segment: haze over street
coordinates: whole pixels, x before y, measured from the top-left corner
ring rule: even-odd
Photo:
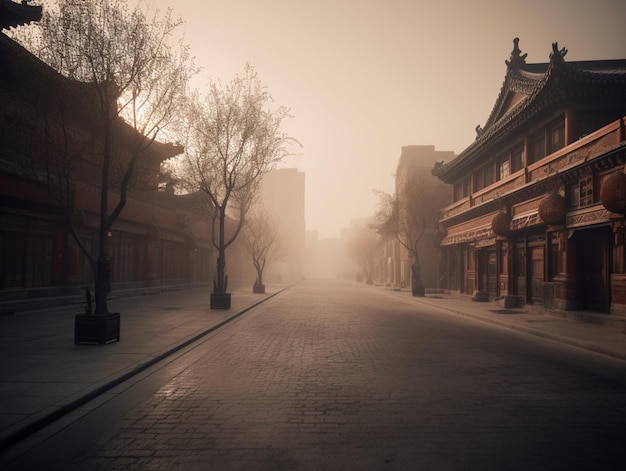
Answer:
[[[521,53],[527,53],[527,63],[547,62],[553,41],[568,49],[566,61],[626,58],[626,34],[623,27],[626,3],[619,0],[530,0],[522,3],[510,0],[481,0],[473,3],[460,0],[424,1],[402,0],[352,0],[304,2],[287,0],[251,1],[147,0],[159,8],[173,7],[173,13],[187,21],[182,29],[202,70],[197,86],[201,86],[207,76],[227,82],[248,63],[254,65],[277,104],[289,107],[294,118],[286,121],[283,129],[302,143],[301,155],[284,164],[306,172],[306,229],[319,231],[320,238],[337,237],[341,228],[349,226],[352,219],[370,216],[379,202],[372,189],[393,191],[394,175],[402,145],[435,145],[438,150],[460,152],[474,140],[476,124],[484,125],[500,89],[515,37],[519,37]]]

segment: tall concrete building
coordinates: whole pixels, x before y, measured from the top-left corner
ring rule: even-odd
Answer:
[[[268,275],[272,275],[292,278],[301,277],[304,269],[305,239],[305,174],[294,168],[284,168],[271,171],[264,175],[261,189],[262,203],[278,223],[282,257],[278,260],[273,261],[268,268]]]

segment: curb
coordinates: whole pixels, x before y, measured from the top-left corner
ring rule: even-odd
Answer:
[[[487,317],[450,307],[437,304],[428,300],[428,298],[411,298],[420,303],[466,317],[483,322],[518,331],[538,337],[568,345],[587,350],[596,353],[622,360],[626,360],[626,353],[618,352],[602,346],[573,338],[547,332],[529,327],[518,325],[498,319]],[[401,295],[391,292],[400,298]]]
[[[293,283],[243,308],[229,317],[216,324],[188,337],[157,353],[153,357],[134,366],[129,368],[123,373],[110,380],[104,380],[80,396],[56,408],[52,405],[42,412],[35,415],[33,420],[14,431],[0,437],[0,452],[4,452],[11,447],[50,424],[77,409],[83,405],[133,377],[166,358],[224,326],[259,305],[297,284]]]

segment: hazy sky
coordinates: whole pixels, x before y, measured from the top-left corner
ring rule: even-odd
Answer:
[[[248,63],[253,65],[277,104],[289,107],[294,117],[285,123],[284,130],[302,143],[301,156],[285,162],[287,167],[296,167],[306,173],[306,229],[319,231],[320,238],[337,237],[341,228],[350,226],[350,220],[372,215],[378,203],[373,189],[392,191],[396,166],[403,145],[435,145],[437,150],[463,151],[475,138],[475,125],[484,124],[500,91],[515,36],[523,53],[528,53],[527,62],[547,62],[553,41],[568,49],[566,61],[626,58],[626,0],[472,0],[306,0],[149,0],[160,7],[172,6],[175,15],[185,19],[185,34],[204,76],[227,82]]]

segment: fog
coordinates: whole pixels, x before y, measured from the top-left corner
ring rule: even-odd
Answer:
[[[161,9],[168,7],[186,22],[183,28],[198,65],[203,68],[202,76],[227,82],[248,63],[253,65],[277,104],[289,107],[293,116],[282,129],[303,144],[298,154],[282,165],[301,170],[306,176],[305,214],[306,230],[316,230],[321,239],[337,236],[354,219],[372,215],[378,203],[373,189],[393,191],[395,168],[403,145],[435,145],[438,150],[460,152],[475,139],[475,125],[484,124],[499,92],[515,36],[520,38],[519,46],[529,62],[547,62],[553,41],[568,49],[566,61],[626,58],[626,34],[623,28],[626,5],[622,0],[528,0],[522,3],[508,0],[440,0],[426,3],[415,0],[319,0],[311,3],[292,0],[218,0],[148,0]]]

